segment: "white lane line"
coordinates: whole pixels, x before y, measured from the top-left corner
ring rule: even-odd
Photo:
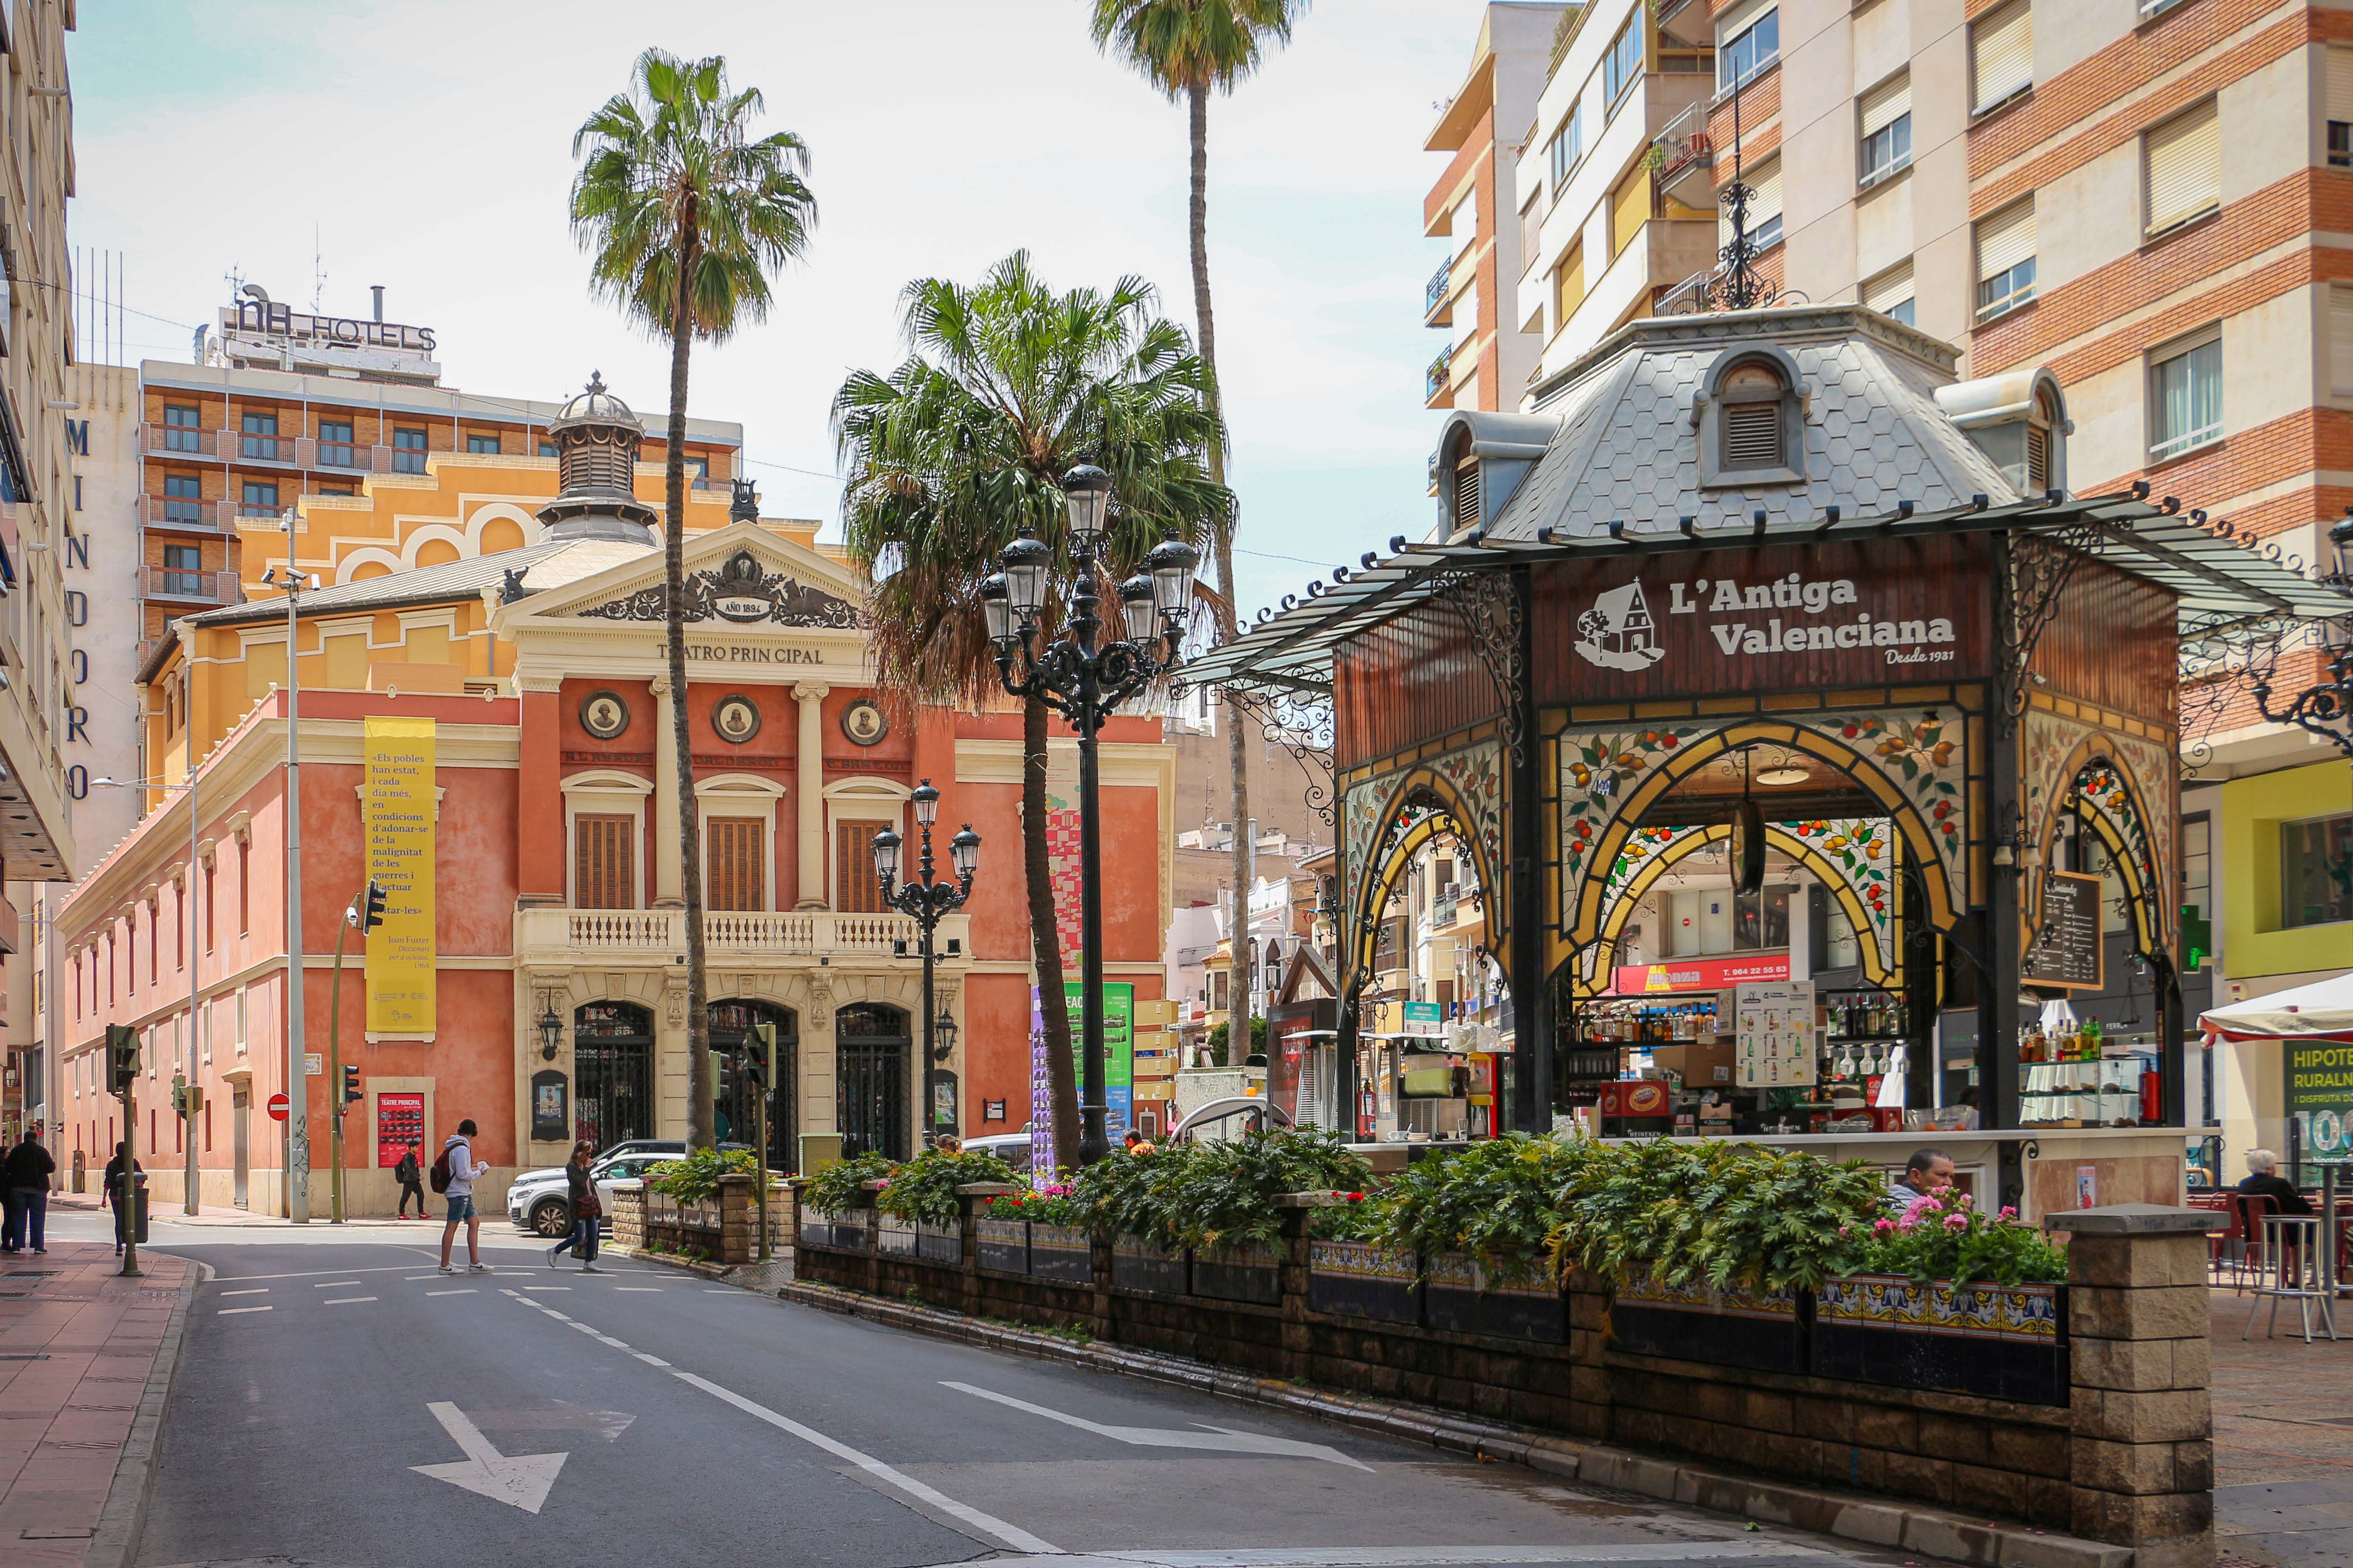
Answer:
[[[329,1305],[364,1303],[376,1301],[380,1299],[373,1295],[353,1298],[326,1299],[321,1304]]]
[[[462,1289],[438,1290],[425,1293],[429,1297],[438,1297],[476,1293],[470,1287]]]
[[[268,1288],[259,1288],[222,1291],[218,1293],[221,1297],[242,1296],[269,1293]]]
[[[624,1342],[598,1332],[596,1337],[602,1342],[609,1346],[626,1351],[631,1349]]]
[[[945,1380],[944,1386],[1132,1446],[1314,1458],[1369,1471],[1372,1468],[1327,1446],[1200,1423],[1208,1431],[1125,1426],[1103,1424],[957,1381]]]
[[[629,1287],[617,1286],[613,1288],[616,1291],[625,1293],[659,1293],[659,1288],[645,1287]]]
[[[524,1290],[536,1292],[557,1291],[568,1291],[573,1288],[554,1286],[527,1285],[523,1287]]]
[[[401,1268],[414,1265],[366,1267],[354,1270],[348,1266],[337,1270],[316,1270],[244,1276],[217,1276],[216,1283],[238,1284],[253,1280],[278,1280],[305,1279],[316,1279],[330,1274],[340,1274],[382,1272],[397,1272]]]
[[[270,1305],[255,1306],[216,1310],[216,1315],[234,1315],[243,1313],[266,1312],[274,1309]]]
[[[364,1282],[356,1279],[349,1279],[320,1282],[313,1289],[321,1289],[359,1285]]]
[[[1058,1557],[1067,1555],[1058,1547],[1010,1523],[958,1500],[872,1457],[795,1421],[707,1379],[677,1368],[632,1348],[628,1352],[644,1363],[667,1369],[673,1376],[751,1415],[853,1465],[880,1480],[1014,1551],[1035,1555]],[[552,1318],[573,1321],[554,1310],[517,1292],[505,1291],[515,1300]]]
[[[1074,1568],[1080,1564],[1123,1568],[1403,1568],[1409,1564],[1585,1563],[1729,1562],[1764,1558],[1832,1559],[1836,1554],[1790,1541],[1746,1539],[1557,1546],[1535,1544],[1500,1547],[1343,1548],[1335,1549],[1110,1550],[1034,1558],[997,1557],[989,1568]]]

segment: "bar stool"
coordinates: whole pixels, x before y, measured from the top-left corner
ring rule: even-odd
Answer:
[[[2292,1299],[2297,1302],[2305,1342],[2312,1343],[2314,1304],[2317,1303],[2322,1324],[2331,1342],[2338,1338],[2334,1321],[2334,1290],[2327,1287],[2327,1272],[2318,1254],[2326,1241],[2319,1215],[2262,1215],[2264,1261],[2271,1266],[2272,1284],[2258,1283],[2242,1340],[2248,1339],[2265,1296],[2272,1299],[2272,1314],[2266,1338],[2275,1336],[2280,1301]]]

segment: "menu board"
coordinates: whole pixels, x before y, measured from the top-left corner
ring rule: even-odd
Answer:
[[[2043,876],[2041,926],[2025,957],[2021,976],[2026,984],[2050,987],[2099,990],[2104,987],[2104,949],[2102,928],[2103,884],[2099,876],[2053,871]]]
[[[1810,982],[1742,983],[1736,987],[1735,1082],[1737,1087],[1790,1087],[1813,1085],[1817,1073],[1817,1037],[1815,988]]]

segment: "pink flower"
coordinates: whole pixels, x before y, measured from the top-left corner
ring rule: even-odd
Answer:
[[[2018,1211],[2014,1205],[2006,1205],[2000,1208],[1999,1215],[1999,1219],[2013,1221],[2018,1218]]]
[[[1882,1218],[1875,1221],[1873,1227],[1875,1233],[1883,1236],[1894,1231],[1897,1228],[1894,1222],[1886,1218]]]
[[[1966,1231],[1968,1227],[1968,1221],[1966,1215],[1959,1214],[1947,1215],[1943,1223],[1948,1231],[1956,1232]]]
[[[1957,1206],[1961,1209],[1966,1210],[1972,1208],[1974,1205],[1974,1199],[1972,1194],[1966,1193],[1961,1193],[1957,1199]]]

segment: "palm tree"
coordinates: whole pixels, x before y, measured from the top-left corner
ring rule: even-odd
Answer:
[[[665,473],[664,548],[668,679],[680,699],[672,703],[687,946],[691,1145],[706,1148],[713,1142],[702,878],[688,713],[683,616],[684,448],[691,348],[695,339],[723,342],[741,326],[764,321],[772,300],[767,274],[802,253],[816,218],[815,201],[806,184],[807,148],[788,131],[754,136],[752,121],[765,107],[758,90],[731,91],[721,56],[691,61],[649,48],[634,62],[630,87],[606,101],[575,132],[572,153],[581,161],[570,195],[570,216],[575,238],[592,255],[592,289],[651,333],[669,338],[671,362]]]
[[[1019,251],[995,265],[976,288],[925,278],[902,291],[903,332],[913,356],[887,375],[855,371],[836,395],[832,418],[845,468],[846,539],[852,559],[875,577],[869,610],[879,681],[903,703],[923,699],[983,705],[1005,700],[976,595],[1003,549],[1025,525],[1062,558],[1067,522],[1059,479],[1072,465],[1091,461],[1111,473],[1114,486],[1107,563],[1116,581],[1167,532],[1195,542],[1226,524],[1232,499],[1205,470],[1218,429],[1207,407],[1208,374],[1179,328],[1155,317],[1152,288],[1132,277],[1108,289],[1053,293]],[[1081,1131],[1045,826],[1049,710],[1034,698],[1023,703],[1022,849],[1033,957],[1045,1029],[1057,1158],[1073,1160]]]
[[[1209,452],[1209,478],[1225,484],[1222,407],[1216,379],[1215,336],[1206,243],[1208,100],[1212,89],[1226,94],[1260,67],[1269,46],[1286,45],[1309,0],[1092,0],[1092,36],[1098,47],[1121,57],[1170,100],[1184,100],[1188,109],[1190,159],[1189,239],[1198,351],[1209,374],[1208,409],[1220,426]],[[1237,953],[1243,950],[1250,893],[1251,850],[1246,713],[1230,688],[1224,699],[1232,801],[1232,937]],[[1213,539],[1218,586],[1217,626],[1219,641],[1230,640],[1237,633],[1238,597],[1233,558],[1233,527],[1230,521]]]

